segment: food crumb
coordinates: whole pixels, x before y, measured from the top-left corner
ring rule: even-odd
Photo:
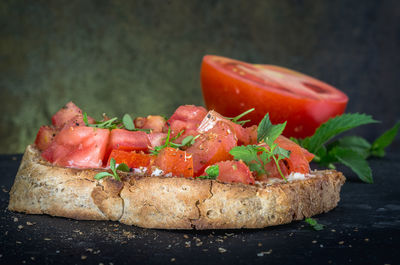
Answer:
[[[14,217],[13,220],[14,222],[18,222],[18,218],[16,217]]]
[[[48,238],[44,238],[45,241],[50,241],[52,239]]]
[[[171,258],[170,260],[171,262],[175,262],[177,260],[175,258]]]
[[[33,261],[35,261],[35,257],[34,258],[33,256],[29,258]]]
[[[339,245],[343,245],[344,243],[344,241],[339,241],[338,243]]]
[[[351,244],[347,247],[351,248],[353,246]]]
[[[188,239],[190,237],[186,234],[185,234],[182,236],[186,239]]]
[[[260,247],[262,246],[262,243],[260,243],[256,244]]]
[[[227,250],[224,248],[220,248],[222,247],[218,248],[218,251],[221,253],[225,253]]]
[[[369,242],[369,238],[365,238],[364,240],[365,242]]]
[[[93,248],[86,248],[86,251],[89,252],[93,252]]]
[[[191,242],[190,241],[186,241],[185,244],[186,249],[187,248],[191,247]]]
[[[9,193],[7,192],[9,191],[4,188],[2,188],[2,191],[5,193]]]
[[[257,252],[257,256],[262,257],[265,255],[268,255],[272,253],[272,249],[267,250],[269,251],[265,251],[258,253]]]
[[[25,264],[27,262],[24,260],[22,260],[22,263]]]
[[[88,259],[87,258],[87,256],[85,255],[81,255],[81,259],[84,260]]]
[[[314,244],[318,242],[315,240],[312,241],[313,245]]]
[[[198,247],[203,245],[203,242],[199,241],[201,242],[197,242],[196,245]]]
[[[22,242],[20,241],[16,241],[16,244],[22,244]]]
[[[24,228],[24,226],[22,225],[18,225],[17,229],[18,228],[20,230]]]
[[[323,244],[320,244],[320,248],[323,248],[324,247]]]
[[[209,250],[207,249],[202,249],[203,252],[207,252]]]
[[[336,230],[335,229],[331,229],[331,232],[336,232]]]
[[[61,252],[58,250],[55,251],[57,255],[58,254]]]
[[[28,221],[27,220],[26,225],[31,226],[35,224],[36,223],[33,223]]]

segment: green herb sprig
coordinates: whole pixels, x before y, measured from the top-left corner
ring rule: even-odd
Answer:
[[[342,164],[348,167],[363,181],[367,183],[373,183],[372,171],[366,159],[370,157],[383,157],[385,153],[384,149],[394,141],[400,127],[400,122],[396,123],[393,127],[384,133],[371,144],[364,138],[357,136],[347,136],[334,140],[339,134],[359,126],[378,122],[369,115],[355,113],[353,114],[344,114],[331,119],[321,125],[316,131],[313,136],[308,137],[304,139],[292,139],[310,152],[315,154],[313,161],[329,168],[336,169],[335,164]]]
[[[231,149],[229,153],[237,160],[241,160],[248,165],[250,170],[258,173],[259,175],[264,174],[269,174],[265,170],[265,165],[269,162],[274,161],[279,172],[282,177],[286,182],[287,180],[283,174],[279,165],[279,160],[281,160],[290,157],[290,152],[280,147],[274,142],[283,131],[286,125],[286,122],[281,124],[273,125],[269,118],[269,114],[266,114],[260,123],[257,130],[257,138],[258,142],[265,142],[267,146],[252,145],[242,146],[237,146]]]
[[[205,173],[208,175],[203,175],[196,178],[203,179],[213,179],[213,180],[217,179],[217,178],[219,174],[219,166],[217,165],[213,165],[206,168]]]
[[[235,117],[231,118],[226,117],[226,119],[231,120],[233,122],[242,126],[246,123],[250,121],[251,120],[247,120],[239,121],[241,118],[255,110],[255,108],[251,108],[253,109],[250,109],[242,113]]]
[[[163,149],[167,147],[179,148],[188,147],[194,144],[196,139],[201,135],[192,136],[192,135],[187,136],[182,140],[181,144],[176,143],[172,142],[177,139],[183,134],[184,130],[180,131],[176,136],[171,138],[171,130],[169,127],[167,134],[167,136],[163,145],[154,147],[154,149],[150,151],[151,154],[156,155]]]
[[[116,162],[114,158],[111,158],[110,163],[110,168],[112,172],[112,173],[107,172],[103,172],[96,174],[94,178],[97,180],[99,180],[103,178],[108,176],[113,178],[118,181],[122,181],[117,173],[117,170],[127,172],[131,171],[130,170],[130,168],[124,163],[119,164],[117,168],[116,166]]]
[[[318,223],[315,219],[311,218],[308,217],[307,219],[306,217],[304,221],[310,225],[314,230],[319,231],[324,229],[324,225]]]
[[[133,120],[129,114],[124,114],[124,115],[121,121],[116,117],[109,119],[105,121],[95,121],[95,123],[91,125],[88,121],[87,114],[85,111],[83,114],[83,120],[86,126],[90,127],[106,129],[111,129],[109,130],[116,129],[125,129],[131,131],[140,131],[151,132],[149,131],[151,130],[147,129],[136,128],[134,124]]]

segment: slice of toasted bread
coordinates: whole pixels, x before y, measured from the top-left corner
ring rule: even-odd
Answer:
[[[257,228],[288,223],[294,220],[298,220],[331,210],[336,206],[340,198],[340,190],[345,181],[343,174],[335,170],[315,171],[305,179],[284,183],[249,185],[234,183],[223,183],[218,181],[169,177],[152,177],[121,173],[123,181],[106,178],[98,181],[93,178],[100,170],[85,170],[57,167],[41,159],[39,151],[33,146],[28,146],[24,155],[13,186],[10,192],[9,210],[34,214],[46,214],[84,220],[113,220],[126,224],[149,228],[176,229],[214,229]]]

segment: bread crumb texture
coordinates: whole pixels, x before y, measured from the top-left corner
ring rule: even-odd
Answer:
[[[277,183],[270,185],[249,185],[233,183],[223,183],[213,180],[203,180],[169,177],[152,177],[129,175],[122,175],[122,182],[107,178],[98,181],[93,178],[100,170],[84,170],[56,167],[42,160],[38,151],[32,146],[28,145],[10,193],[9,210],[31,214],[46,214],[82,220],[107,220],[118,221],[125,224],[149,228],[172,229],[220,229],[259,228],[288,223],[328,211],[336,207],[340,197],[340,190],[345,181],[343,174],[335,170],[315,171],[306,180],[296,180],[286,183]]]

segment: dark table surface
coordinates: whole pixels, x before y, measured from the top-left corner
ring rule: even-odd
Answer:
[[[369,160],[373,170],[375,183],[371,185],[360,182],[354,174],[345,168],[341,168],[347,177],[347,181],[342,190],[340,203],[337,208],[330,212],[316,216],[317,221],[326,227],[321,231],[314,231],[303,221],[294,222],[290,224],[254,230],[179,231],[143,229],[114,222],[90,221],[79,221],[42,215],[28,215],[7,211],[10,190],[22,155],[0,155],[1,190],[0,195],[1,214],[0,223],[0,264],[171,264],[358,264],[400,264],[400,197],[400,152],[392,151],[385,158]]]

